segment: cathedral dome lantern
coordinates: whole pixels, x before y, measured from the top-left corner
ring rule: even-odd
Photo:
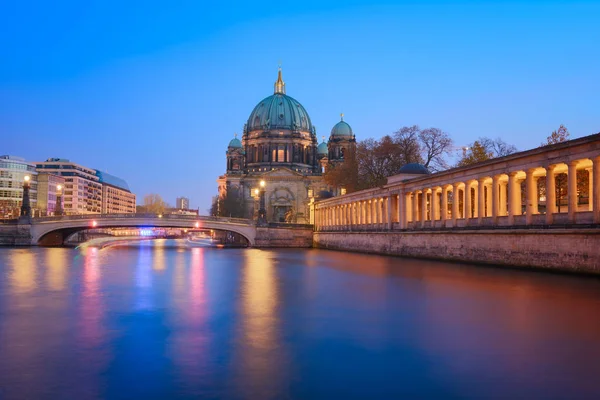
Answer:
[[[274,94],[265,98],[259,102],[251,113],[248,119],[246,129],[247,132],[256,131],[280,131],[284,130],[291,131],[303,131],[314,135],[314,128],[307,112],[303,106],[296,100],[285,93],[285,84],[282,79],[281,72],[279,68],[278,78],[275,84],[275,89]]]
[[[242,148],[242,144],[241,142],[237,137],[237,133],[234,138],[229,142],[228,149],[240,149]]]

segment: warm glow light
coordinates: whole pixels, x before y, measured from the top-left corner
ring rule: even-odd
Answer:
[[[24,178],[25,182],[28,182],[30,180],[30,176],[28,175],[27,174]]]
[[[259,189],[255,189],[254,191],[255,195],[258,195],[259,193]]]
[[[62,185],[57,185],[57,189],[58,191],[62,190]]]
[[[266,181],[262,180],[260,181],[260,185],[263,189],[264,188],[266,183],[264,182]]]
[[[158,214],[158,218],[162,218],[162,214]]]
[[[196,222],[195,224],[195,228],[199,228],[200,225],[199,222]]]
[[[97,226],[97,222],[98,221],[95,220],[91,221],[91,225],[92,227],[96,227]]]

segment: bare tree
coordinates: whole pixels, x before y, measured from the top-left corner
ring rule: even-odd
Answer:
[[[493,157],[501,157],[515,153],[517,150],[516,146],[509,144],[505,142],[500,138],[492,139],[485,137],[480,137],[478,140],[481,145],[489,152],[493,154]]]
[[[448,163],[444,157],[450,155],[453,143],[453,142],[447,133],[437,128],[429,128],[419,131],[418,135],[422,150],[425,167],[433,171],[438,171],[446,169],[449,167]]]

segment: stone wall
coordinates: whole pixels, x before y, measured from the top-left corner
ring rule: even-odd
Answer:
[[[332,249],[422,258],[426,258],[523,267],[600,274],[600,229],[579,229],[525,230],[502,230],[439,232],[398,232],[392,233],[314,232],[314,247]]]
[[[254,247],[259,248],[267,248],[271,247],[288,248],[292,247],[297,248],[310,248],[313,244],[313,233],[312,228],[297,228],[299,227],[291,228],[257,227]]]
[[[0,224],[0,246],[27,246],[31,245],[30,224]]]

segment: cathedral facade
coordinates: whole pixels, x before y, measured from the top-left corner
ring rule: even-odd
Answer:
[[[287,95],[280,68],[277,80],[274,86],[274,94],[260,101],[252,111],[244,127],[241,141],[235,136],[229,143],[226,153],[227,168],[226,173],[218,178],[219,198],[224,198],[230,189],[235,187],[247,218],[256,218],[260,204],[260,197],[264,195],[264,204],[267,222],[310,223],[309,210],[311,201],[316,198],[328,196],[336,192],[337,188],[328,187],[323,180],[323,172],[329,163],[343,162],[344,152],[351,146],[355,146],[355,138],[351,128],[343,119],[333,128],[328,142],[318,144],[316,131],[306,110],[298,101]]]

